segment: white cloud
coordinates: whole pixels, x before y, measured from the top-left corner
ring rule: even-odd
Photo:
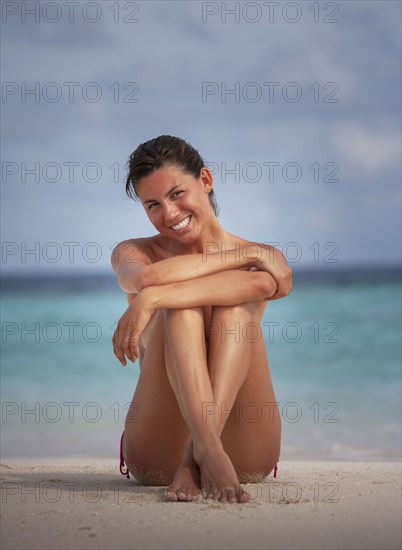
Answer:
[[[375,129],[369,128],[361,122],[356,123],[345,123],[336,128],[332,134],[332,141],[334,146],[341,155],[354,167],[359,169],[362,175],[374,172],[380,174],[383,169],[389,169],[391,164],[398,165],[401,149],[400,135],[398,131],[391,129],[387,130],[382,128]],[[360,181],[364,182],[363,177]]]

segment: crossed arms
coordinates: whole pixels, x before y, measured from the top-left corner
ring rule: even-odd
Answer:
[[[120,320],[113,338],[114,355],[125,365],[125,356],[134,361],[138,356],[138,341],[150,318],[157,309],[165,308],[172,309],[203,306],[230,306],[252,301],[270,301],[289,295],[292,285],[292,274],[282,253],[272,246],[255,243],[247,243],[232,250],[176,256],[153,263],[134,240],[121,242],[113,251],[111,261],[120,287],[128,294],[136,295]]]

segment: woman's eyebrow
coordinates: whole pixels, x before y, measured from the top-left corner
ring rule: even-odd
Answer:
[[[172,191],[178,187],[180,187],[180,185],[177,185],[175,186],[168,191],[165,195],[166,198]],[[142,204],[146,204],[150,202],[157,202],[156,199],[149,199],[143,202],[145,203]]]

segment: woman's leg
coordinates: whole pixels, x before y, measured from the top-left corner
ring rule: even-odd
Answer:
[[[168,374],[183,416],[192,434],[193,456],[200,469],[201,485],[210,498],[233,501],[247,501],[249,496],[240,486],[235,470],[220,441],[221,427],[220,415],[216,410],[213,392],[207,363],[206,348],[203,336],[204,330],[204,322],[202,308],[190,308],[181,310],[167,310],[165,314],[166,320],[166,364]],[[234,401],[247,373],[242,369],[234,368],[226,379],[225,386],[227,401]],[[250,364],[249,342],[234,345],[238,354],[237,363]],[[174,492],[175,485],[182,493],[192,488],[179,486],[183,481],[180,470],[169,492]],[[237,317],[242,321],[249,316],[248,307],[238,306]],[[188,448],[180,469],[182,470],[191,465],[192,458]]]
[[[142,365],[140,377],[126,423],[125,459],[133,475],[142,483],[166,485],[172,480],[185,451],[193,463],[190,433],[180,411],[177,400],[171,386],[173,379],[171,368],[169,381],[166,370],[164,344],[165,340],[164,323],[166,315],[159,310]],[[252,357],[249,375],[237,372],[238,380],[246,376],[233,406],[235,412],[240,405],[240,414],[230,414],[222,436],[224,446],[238,472],[245,477],[244,481],[251,480],[249,476],[257,472],[268,475],[279,455],[279,440],[280,432],[279,415],[267,417],[273,410],[274,397],[263,342],[251,343]],[[178,328],[173,334],[173,339],[188,345],[191,352],[188,358],[199,357],[205,352],[205,343],[200,331],[201,317],[193,312],[191,320],[185,310],[175,310],[177,315],[169,315],[170,325],[177,322]],[[222,330],[210,336],[209,365],[213,383],[219,388],[224,386],[217,375],[219,365],[228,364],[228,359],[241,357],[241,347],[251,344],[247,338],[228,346],[229,333],[224,338]],[[219,322],[229,323],[239,322],[239,313],[250,312],[242,319],[243,324],[254,318],[253,305],[246,307],[238,306],[231,308],[213,308],[213,325]],[[244,412],[250,403],[260,403],[260,409],[267,413],[257,422]],[[216,415],[208,414],[217,399],[210,396],[204,407],[204,417],[211,424],[211,417],[215,418],[214,422],[222,428],[224,424]],[[198,327],[198,334],[190,340],[188,329],[194,322]],[[234,392],[230,391],[231,396],[219,398],[225,405],[225,412]],[[197,486],[196,475],[188,483],[193,488]],[[184,315],[188,316],[184,325]]]
[[[169,377],[178,399],[182,404],[183,416],[192,414],[185,410],[188,401],[191,410],[201,412],[201,431],[208,435],[213,429],[218,437],[222,436],[223,447],[243,481],[261,481],[272,469],[279,455],[280,433],[280,420],[277,411],[259,324],[262,308],[253,303],[228,307],[214,307],[211,321],[208,351],[208,379],[206,375],[205,359],[200,352],[198,368],[191,360],[198,348],[201,330],[188,332],[187,326],[196,326],[200,313],[192,310],[176,310],[176,314],[170,315],[167,329],[169,348],[166,361]],[[234,473],[232,466],[224,465],[227,461],[216,446],[209,448],[200,439],[206,457],[201,465],[201,483],[209,486],[217,498],[234,500],[233,491],[219,491],[218,486],[227,486],[231,475],[233,480]],[[189,500],[198,492],[194,474],[190,477],[188,472],[194,472],[195,463],[192,453],[199,426],[199,418],[192,427],[193,440],[186,451],[173,483],[168,490],[168,496],[174,500]],[[213,399],[209,398],[209,382],[213,393]],[[177,369],[181,370],[179,385]],[[236,495],[241,499],[242,492]],[[238,483],[237,476],[234,483]],[[205,451],[206,446],[210,452]]]
[[[169,485],[173,479],[190,439],[190,433],[180,411],[177,401],[166,372],[164,343],[165,339],[164,317],[163,310],[157,310],[152,330],[149,335],[146,348],[141,365],[140,375],[125,422],[125,433],[123,443],[123,452],[126,465],[138,482],[144,485]]]
[[[221,415],[222,441],[225,450],[228,454],[242,483],[253,482],[260,482],[272,471],[279,459],[280,452],[281,422],[269,370],[266,352],[260,325],[264,304],[251,303],[242,305],[248,308],[249,316],[240,317],[237,310],[238,306],[232,308],[214,307],[212,318],[212,327],[209,344],[208,362],[215,401]],[[225,382],[234,368],[247,373],[232,406],[227,393]],[[250,356],[249,365],[245,367],[238,359],[240,355],[234,345],[227,344],[237,340],[240,347],[249,342]]]

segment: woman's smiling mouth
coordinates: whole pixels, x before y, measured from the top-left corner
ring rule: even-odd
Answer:
[[[170,226],[170,228],[176,232],[178,232],[182,230],[188,226],[190,222],[192,216],[190,215],[189,215],[179,223],[173,226]]]

